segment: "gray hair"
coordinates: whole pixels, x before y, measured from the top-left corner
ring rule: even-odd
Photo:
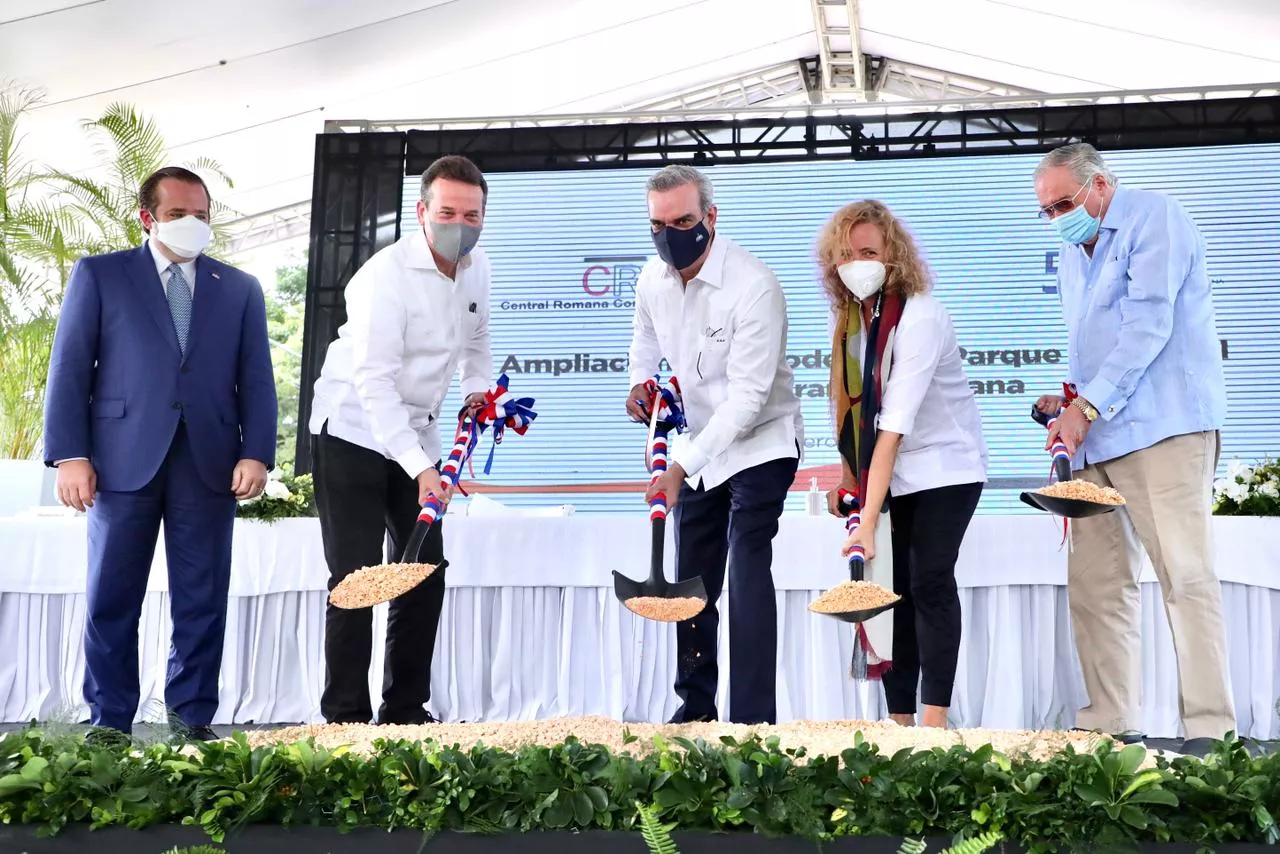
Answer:
[[[698,189],[700,210],[703,216],[709,213],[714,203],[714,193],[712,184],[702,173],[693,167],[682,165],[668,165],[649,178],[647,184],[647,192],[664,192],[688,185],[696,185]]]
[[[1041,160],[1035,171],[1035,178],[1050,169],[1064,166],[1068,168],[1075,179],[1082,185],[1088,184],[1097,175],[1102,175],[1108,186],[1116,186],[1117,179],[1094,146],[1081,142],[1062,146],[1051,151]]]

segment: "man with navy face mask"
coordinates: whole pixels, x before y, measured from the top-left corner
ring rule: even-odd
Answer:
[[[787,315],[782,287],[767,266],[716,230],[717,213],[709,180],[692,167],[669,166],[648,179],[650,229],[658,255],[646,264],[637,281],[633,340],[630,351],[631,390],[625,408],[634,420],[648,422],[644,383],[666,358],[679,382],[689,432],[674,439],[669,470],[649,488],[647,499],[661,492],[674,510],[677,575],[682,580],[702,575],[709,600],[703,613],[677,626],[678,664],[676,691],[682,701],[674,722],[716,720],[718,602],[727,568],[732,577],[728,606],[732,626],[729,719],[740,723],[776,723],[776,607],[770,551],[787,494],[795,478],[803,439],[800,409],[786,355]]]
[[[1042,396],[1036,407],[1050,415],[1064,408],[1049,437],[1061,436],[1072,453],[1079,478],[1119,490],[1128,503],[1117,512],[1073,521],[1068,583],[1073,628],[1090,703],[1077,716],[1077,727],[1139,737],[1139,542],[1145,547],[1160,581],[1178,662],[1181,712],[1189,752],[1197,752],[1235,728],[1235,714],[1228,682],[1220,587],[1212,561],[1211,491],[1227,404],[1203,239],[1185,210],[1175,200],[1156,192],[1121,188],[1096,149],[1086,143],[1061,147],[1045,157],[1035,172],[1035,187],[1042,213],[1062,239],[1058,283],[1069,336],[1070,398]]]

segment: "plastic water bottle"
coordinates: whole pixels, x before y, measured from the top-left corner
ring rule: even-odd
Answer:
[[[818,478],[812,477],[810,483],[810,488],[806,496],[807,501],[806,506],[808,516],[821,516],[823,511],[823,497],[818,487]]]

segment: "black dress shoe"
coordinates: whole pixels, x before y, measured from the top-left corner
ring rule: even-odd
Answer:
[[[404,715],[389,715],[382,717],[377,721],[378,725],[395,725],[412,726],[434,724],[441,722],[430,713],[425,710],[419,713]]]
[[[1184,740],[1180,746],[1175,752],[1185,755],[1203,759],[1215,751],[1222,740],[1206,737],[1197,737]],[[1233,746],[1237,743],[1252,757],[1262,757],[1273,751],[1275,747],[1251,738],[1241,738],[1227,746]]]
[[[171,724],[172,741],[179,743],[190,743],[215,741],[221,739],[209,725],[197,725],[193,726],[182,724]]]
[[[1141,733],[1134,731],[1127,731],[1119,733],[1104,733],[1098,730],[1093,730],[1081,728],[1073,728],[1071,732],[1091,733],[1107,737],[1118,743],[1125,745],[1141,744],[1145,741],[1147,737],[1145,733]]]
[[[86,745],[94,748],[120,750],[129,748],[132,744],[132,739],[131,735],[120,730],[108,727],[95,726],[86,733],[85,740]]]
[[[717,723],[717,717],[713,715],[686,716],[678,714],[668,721],[668,724],[675,725],[693,723]]]
[[[1206,737],[1197,737],[1184,740],[1182,744],[1176,749],[1176,753],[1203,759],[1213,752],[1219,740]]]

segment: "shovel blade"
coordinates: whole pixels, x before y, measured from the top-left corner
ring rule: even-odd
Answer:
[[[629,599],[641,597],[649,597],[670,599],[689,598],[697,599],[705,603],[708,599],[701,576],[674,583],[661,580],[657,582],[633,580],[615,570],[613,574],[615,595],[618,600],[625,603]]]
[[[703,581],[699,575],[687,580],[669,584],[665,595],[670,598],[691,598],[700,600],[705,604],[708,598]]]
[[[1023,492],[1020,497],[1023,502],[1034,508],[1065,518],[1084,518],[1115,511],[1119,505],[1106,504],[1046,495],[1034,492]]]
[[[642,596],[661,595],[656,593],[645,592],[645,587],[652,587],[646,582],[638,581],[627,577],[615,570],[613,572],[615,597],[623,603],[630,599]]]
[[[823,616],[829,616],[841,621],[854,624],[863,623],[895,607],[901,600],[900,598],[892,602],[874,608],[838,613],[828,613]]]

